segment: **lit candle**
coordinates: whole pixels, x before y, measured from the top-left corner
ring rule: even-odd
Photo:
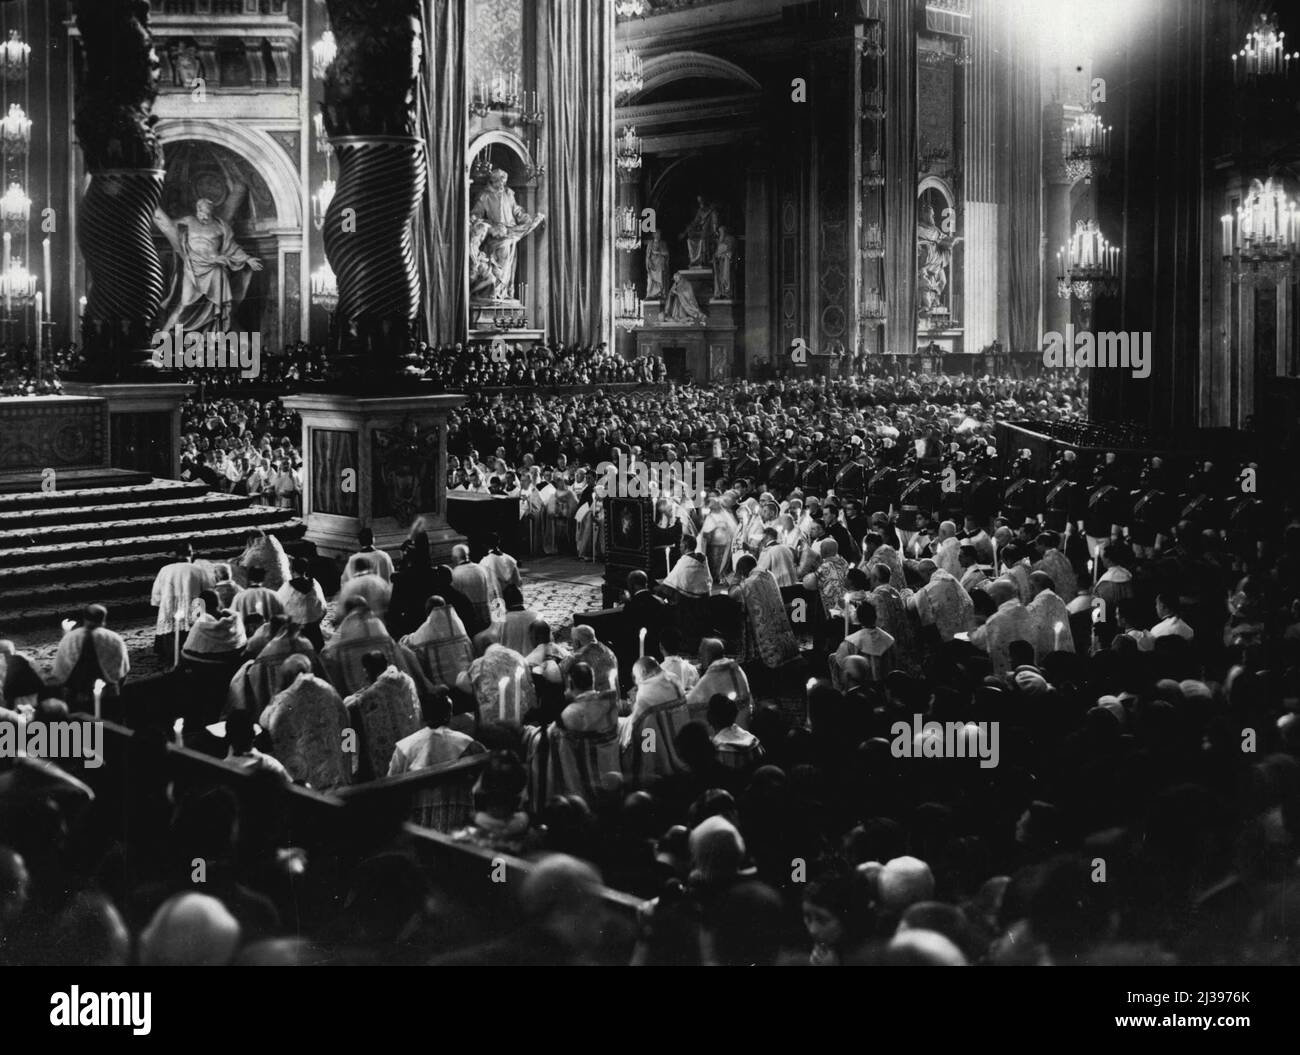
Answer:
[[[38,364],[39,362],[39,354],[41,350],[42,328],[44,301],[42,292],[37,292],[35,296],[35,347],[37,354]]]
[[[842,600],[844,623],[844,631],[846,639],[850,634],[850,613],[849,609],[850,603],[850,598],[847,593]]]
[[[644,657],[646,653],[645,644],[646,644],[647,628],[643,627],[639,631],[639,656]]]
[[[1064,623],[1058,620],[1054,626],[1054,636],[1055,650],[1060,652],[1062,645],[1062,634],[1064,627]]]
[[[44,290],[50,302],[46,305],[52,317],[52,279],[51,256],[51,241],[48,236],[42,240]]]
[[[499,680],[499,702],[498,707],[501,720],[506,720],[507,692],[509,684],[509,680],[508,676],[502,676]]]
[[[181,644],[180,640],[181,630],[181,623],[185,614],[185,609],[183,604],[178,606],[175,613],[174,626],[174,647],[175,667],[179,669],[181,658]]]
[[[97,721],[102,719],[102,694],[106,684],[105,680],[98,679],[94,682],[93,691],[93,705],[94,717]]]
[[[992,551],[993,555],[992,562],[992,568],[995,579],[998,573],[997,550],[997,545],[996,536],[992,540]]]
[[[516,719],[520,718],[522,714],[523,698],[522,680],[523,674],[523,667],[517,667],[515,673],[515,690],[514,713]]]
[[[183,729],[184,721],[183,717],[178,717],[173,724],[173,730],[175,746],[179,748],[184,746],[183,741]]]

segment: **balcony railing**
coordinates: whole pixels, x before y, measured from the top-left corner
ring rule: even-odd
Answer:
[[[226,16],[245,17],[261,15],[283,16],[287,14],[287,0],[155,0],[153,14],[172,16]]]

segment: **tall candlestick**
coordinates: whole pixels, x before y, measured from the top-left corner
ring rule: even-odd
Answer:
[[[43,239],[42,246],[44,289],[47,300],[45,306],[52,318],[53,296],[51,258],[51,241],[48,236]]]
[[[849,595],[845,594],[842,602],[844,622],[844,632],[846,639],[850,634],[850,610],[849,612],[850,600]]]
[[[516,719],[521,718],[523,711],[523,692],[522,687],[523,667],[517,667],[515,673],[515,690],[514,713]]]
[[[639,656],[644,657],[646,653],[645,644],[646,644],[647,628],[643,627],[639,631]]]
[[[1062,644],[1061,637],[1064,626],[1063,622],[1057,621],[1054,625],[1054,635],[1055,651],[1061,651],[1061,646]]]
[[[175,668],[179,669],[181,658],[181,645],[180,641],[181,627],[181,623],[185,613],[185,609],[183,605],[179,605],[175,613],[174,628],[174,646]]]
[[[502,676],[499,680],[499,697],[498,710],[501,720],[506,720],[507,700],[507,692],[509,684],[509,680],[508,676]]]
[[[37,292],[35,296],[35,306],[34,310],[35,320],[35,347],[38,370],[39,375],[39,369],[41,348],[44,299],[42,292]]]
[[[102,720],[102,694],[106,685],[105,681],[101,679],[97,679],[94,683],[93,688],[93,710],[95,720]]]

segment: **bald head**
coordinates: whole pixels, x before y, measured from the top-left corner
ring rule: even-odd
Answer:
[[[955,523],[946,519],[940,524],[938,532],[938,538],[942,541],[956,536],[957,532],[957,527]]]
[[[596,640],[596,635],[594,629],[589,625],[580,625],[573,628],[571,634],[571,639],[575,648],[581,648],[594,643]]]
[[[467,562],[470,558],[470,552],[467,546],[463,544],[457,544],[452,549],[451,553],[452,559],[455,564],[462,564]]]
[[[1044,591],[1055,591],[1055,586],[1054,581],[1047,573],[1040,571],[1033,571],[1028,578],[1033,595],[1036,596]]]
[[[716,638],[703,638],[700,644],[699,654],[702,665],[707,666],[724,657],[725,653],[725,647],[722,641]]]
[[[286,658],[280,669],[280,685],[286,688],[294,682],[299,675],[310,672],[311,664],[308,658],[300,653],[295,653]]]
[[[870,664],[865,658],[859,655],[850,655],[845,658],[842,668],[844,680],[848,686],[855,687],[866,684],[870,676]]]
[[[997,606],[1018,598],[1018,591],[1015,583],[1007,579],[996,579],[988,586],[987,592]]]

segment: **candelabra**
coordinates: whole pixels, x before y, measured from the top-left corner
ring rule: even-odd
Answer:
[[[1112,128],[1102,123],[1100,115],[1089,105],[1076,117],[1065,131],[1062,146],[1066,176],[1073,183],[1080,179],[1090,184],[1093,177],[1103,175],[1108,171]]]
[[[332,178],[326,178],[321,184],[317,192],[312,195],[312,210],[313,224],[317,230],[321,230],[324,226],[326,215],[336,192],[336,181]]]
[[[521,123],[533,126],[542,126],[545,122],[546,111],[539,104],[538,91],[524,92],[524,100],[519,117]]]
[[[966,67],[972,65],[974,60],[972,55],[968,38],[963,37],[959,39],[957,54],[953,64],[958,67]]]
[[[615,242],[616,248],[622,251],[631,252],[638,250],[641,246],[642,242],[639,217],[636,211],[632,206],[628,205],[621,208],[618,213],[616,228],[617,232]]]
[[[1251,191],[1244,204],[1237,209],[1235,226],[1233,214],[1225,214],[1221,219],[1224,247],[1224,260],[1231,261],[1234,257],[1256,271],[1265,266],[1287,268],[1293,264],[1300,248],[1300,210],[1294,200],[1288,200],[1282,182],[1271,177],[1263,182],[1255,178],[1251,184]]]
[[[332,157],[334,150],[324,126],[324,114],[318,111],[314,116],[315,142],[316,152]]]
[[[311,46],[312,66],[312,75],[319,80],[324,80],[328,68],[333,62],[337,54],[337,44],[333,31],[328,29],[323,32],[321,37]]]
[[[310,296],[312,304],[319,306],[332,313],[336,309],[338,302],[338,287],[336,277],[328,262],[324,262],[310,275]]]
[[[881,292],[876,286],[864,290],[863,308],[862,317],[875,320],[881,320],[885,318],[886,304]]]
[[[868,225],[863,244],[863,255],[869,259],[880,259],[884,257],[884,249],[881,225],[876,221]]]
[[[645,13],[646,9],[646,5],[645,0],[615,0],[615,11],[618,17],[623,18],[632,18],[639,17]]]
[[[500,307],[493,310],[493,325],[496,330],[502,331],[525,328],[527,324],[526,313],[526,307]]]
[[[864,116],[873,119],[881,119],[885,117],[885,98],[883,88],[872,88],[863,91],[863,104]]]
[[[7,115],[0,122],[0,138],[3,142],[4,153],[8,156],[19,157],[26,155],[29,147],[32,123],[21,106],[15,103],[10,105]]]
[[[27,76],[31,47],[20,39],[18,30],[14,29],[9,32],[7,41],[0,48],[0,66],[3,70],[5,78],[10,81],[19,81]]]
[[[14,231],[25,230],[29,221],[31,201],[20,184],[12,181],[4,194],[0,199],[0,221],[6,231]]]
[[[1069,243],[1057,252],[1058,296],[1064,299],[1077,299],[1089,311],[1095,299],[1116,295],[1118,284],[1120,247],[1109,245],[1095,220],[1078,222]]]
[[[864,166],[863,182],[866,187],[873,188],[883,186],[884,182],[883,171],[883,159],[878,149],[867,156]]]
[[[859,45],[860,51],[864,56],[876,58],[882,57],[885,53],[883,26],[879,21],[868,24]]]
[[[628,126],[618,141],[616,156],[616,167],[625,172],[632,172],[640,169],[642,165],[642,146],[634,127]]]
[[[478,153],[471,166],[470,172],[472,180],[476,182],[486,181],[495,167],[491,157],[490,147],[486,147]]]
[[[1300,52],[1286,53],[1284,49],[1285,33],[1276,29],[1276,15],[1260,13],[1257,17],[1252,30],[1247,33],[1245,46],[1231,56],[1235,82],[1277,75],[1288,77],[1293,63],[1300,59]]]
[[[22,306],[30,305],[36,298],[37,277],[28,271],[19,258],[10,258],[7,269],[0,276],[0,298],[11,304]]]
[[[644,306],[634,286],[629,283],[614,290],[615,323],[618,327],[625,330],[632,331],[645,325]]]
[[[639,91],[644,87],[643,67],[641,58],[630,48],[623,51],[616,60],[614,74],[614,86],[616,95],[627,96]]]

